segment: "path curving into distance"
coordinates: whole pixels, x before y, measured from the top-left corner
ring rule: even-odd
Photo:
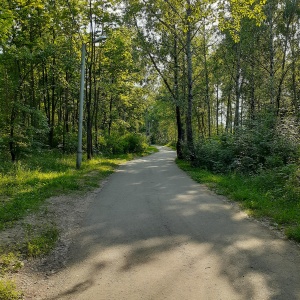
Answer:
[[[300,299],[300,248],[290,242],[277,237],[274,232],[254,221],[205,187],[195,182],[174,164],[175,152],[160,146],[161,152],[123,164],[110,178],[108,182],[100,192],[96,195],[70,251],[70,257],[67,268],[56,275],[54,288],[50,290],[46,299],[98,300],[135,300],[139,299],[156,300],[166,299],[173,300],[198,300],[273,299],[293,300]]]

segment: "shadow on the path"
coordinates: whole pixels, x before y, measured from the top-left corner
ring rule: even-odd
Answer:
[[[115,264],[116,271],[121,274],[142,268],[156,261],[158,264],[162,254],[178,255],[184,265],[188,265],[191,269],[203,267],[203,272],[210,272],[210,265],[201,266],[204,256],[217,258],[219,264],[217,270],[211,270],[217,272],[219,277],[235,290],[240,299],[257,299],[257,288],[261,287],[269,291],[268,299],[286,299],[293,300],[300,299],[300,253],[292,244],[277,238],[267,229],[250,220],[243,214],[204,187],[192,181],[174,164],[174,152],[162,151],[151,156],[133,161],[120,168],[114,176],[116,183],[105,187],[107,189],[116,189],[109,199],[105,195],[105,191],[100,193],[94,208],[89,214],[79,236],[76,237],[76,246],[72,250],[73,259],[68,263],[71,268],[78,260],[85,261],[96,252],[100,261],[93,263],[86,278],[52,299],[61,299],[72,296],[79,295],[94,285],[108,265]],[[124,256],[116,260],[113,256],[109,262],[107,252],[115,250],[125,246]],[[182,270],[171,272],[166,279],[172,285],[181,280]],[[188,257],[183,254],[189,246],[199,249],[199,254]],[[118,187],[121,176],[126,177],[127,184]]]

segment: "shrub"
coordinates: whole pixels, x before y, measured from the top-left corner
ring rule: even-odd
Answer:
[[[125,135],[122,140],[123,140],[123,149],[124,153],[140,153],[146,150],[148,145],[147,144],[147,140],[145,136],[138,134],[134,134],[130,133],[126,135]]]
[[[140,153],[146,150],[148,145],[147,146],[147,141],[146,137],[140,134],[130,133],[127,134],[123,136],[115,135],[105,136],[100,138],[99,141],[99,150],[103,153],[109,155],[113,154],[134,153]]]
[[[12,281],[8,281],[0,280],[0,299],[3,300],[12,300],[21,299],[21,293],[16,290],[16,286],[15,285]]]
[[[224,173],[232,171],[240,173],[246,173],[251,174],[258,173],[263,169],[272,169],[282,167],[297,161],[299,154],[299,143],[298,136],[293,132],[288,132],[288,126],[283,126],[282,121],[268,115],[266,115],[251,121],[240,128],[233,134],[226,134],[208,139],[200,139],[195,145],[195,165],[203,167],[211,171]]]

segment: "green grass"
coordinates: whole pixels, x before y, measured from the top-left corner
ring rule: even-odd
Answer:
[[[22,268],[23,264],[20,259],[20,255],[17,253],[11,252],[6,253],[8,254],[1,254],[0,257],[0,276],[2,276],[9,272],[9,273],[13,273],[18,271],[18,270]]]
[[[12,280],[4,279],[4,277],[3,277],[6,273],[10,273],[17,272],[23,265],[23,264],[20,260],[20,256],[12,252],[8,252],[10,253],[0,255],[0,299],[3,300],[10,300],[21,299],[21,294],[17,289],[15,284]]]
[[[35,235],[32,230],[29,229],[27,240],[23,246],[21,247],[22,253],[23,254],[27,256],[25,257],[38,257],[40,256],[49,254],[54,248],[59,237],[59,233],[58,229],[54,226],[46,226],[48,227],[41,229],[43,230],[36,235]]]
[[[177,160],[178,166],[185,171],[196,181],[207,185],[218,193],[228,196],[232,200],[239,202],[242,208],[246,210],[248,214],[258,218],[266,217],[278,227],[284,230],[288,238],[295,240],[300,242],[300,193],[299,180],[297,172],[297,167],[292,165],[284,167],[280,169],[269,171],[265,171],[257,175],[247,176],[239,174],[214,174],[204,169],[192,167],[187,161]]]
[[[21,299],[21,294],[18,290],[17,292],[16,286],[13,281],[0,279],[0,299],[3,300],[14,300]]]
[[[137,156],[133,154],[114,155],[109,157],[98,156],[92,159],[83,161],[80,170],[76,170],[76,155],[64,155],[57,151],[45,151],[47,152],[35,153],[25,159],[15,163],[7,162],[0,162],[0,230],[13,225],[15,221],[20,220],[30,212],[38,210],[43,201],[52,196],[88,190],[99,186],[99,182],[106,177],[111,174],[118,165]],[[138,155],[143,156],[159,151],[151,145],[145,152]]]
[[[131,154],[108,157],[97,157],[89,161],[84,160],[80,170],[76,170],[75,165],[76,159],[76,155],[64,155],[56,151],[47,151],[49,152],[39,153],[13,164],[9,162],[1,163],[0,172],[0,230],[8,226],[11,226],[15,221],[19,220],[29,213],[38,209],[45,199],[55,195],[66,194],[76,191],[85,191],[98,186],[101,179],[107,177],[121,163],[122,163],[135,157]],[[155,148],[151,147],[141,155],[146,155],[155,151]]]

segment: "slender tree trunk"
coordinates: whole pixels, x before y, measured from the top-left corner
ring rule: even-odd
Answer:
[[[92,116],[91,112],[92,92],[92,60],[91,63],[89,67],[89,74],[88,81],[89,85],[87,97],[86,106],[86,123],[87,141],[87,159],[91,159],[93,154],[92,151]]]
[[[242,85],[240,81],[241,81],[241,57],[240,59],[241,54],[240,43],[239,43],[235,45],[236,49],[236,68],[235,87],[235,94],[236,98],[235,105],[235,112],[234,125],[234,129],[237,130],[240,124],[240,103],[241,89],[241,85]]]
[[[9,148],[12,162],[15,162],[16,160],[16,147],[14,137],[14,130],[15,124],[14,124],[16,116],[16,109],[14,103],[13,105],[10,117],[10,133]]]
[[[108,134],[110,137],[111,133],[111,129],[113,120],[112,114],[113,102],[113,97],[111,94],[110,98],[109,109],[109,115],[108,130]]]
[[[177,145],[176,143],[177,157],[179,159],[183,159],[183,151],[182,147],[183,145],[183,135],[182,124],[181,117],[180,108],[177,104],[176,106],[176,112],[177,130]]]
[[[269,74],[269,84],[270,102],[272,109],[274,109],[275,95],[274,91],[275,77],[275,70],[274,66],[275,62],[274,63],[275,58],[274,39],[274,32],[273,13],[274,13],[272,0],[270,0],[268,6],[268,10],[267,12],[269,20],[269,69],[270,67]]]
[[[190,158],[192,162],[195,159],[194,148],[193,134],[192,121],[192,117],[193,95],[193,76],[192,53],[191,47],[192,39],[192,28],[190,20],[191,14],[191,5],[190,0],[187,0],[186,23],[187,27],[186,38],[186,47],[187,69],[187,76],[188,94],[188,98],[187,115],[186,119],[187,133],[187,144],[190,154]]]
[[[90,27],[91,47],[90,62],[88,74],[88,85],[87,90],[88,92],[86,100],[86,107],[87,117],[86,121],[87,143],[87,159],[89,160],[92,158],[93,154],[93,143],[92,130],[93,126],[92,109],[92,105],[93,83],[93,77],[95,62],[95,46],[93,40],[94,42],[94,32],[93,25],[94,27],[92,8],[92,1],[89,1],[89,9]]]
[[[232,106],[231,101],[231,92],[229,92],[227,100],[227,105],[226,122],[226,133],[232,133],[232,109],[231,104]]]
[[[255,117],[255,76],[255,61],[253,56],[251,63],[251,67],[250,84],[250,118],[252,121]]]
[[[179,92],[179,76],[178,72],[179,68],[178,61],[178,56],[177,35],[175,31],[174,36],[174,87],[174,92],[176,109],[176,113],[177,133],[177,142],[176,144],[177,156],[179,159],[183,159],[183,148],[182,150],[183,144],[183,131],[181,118]],[[174,32],[175,30],[177,28],[174,28]]]
[[[98,124],[100,116],[99,115],[99,109],[100,95],[100,91],[101,90],[97,89],[95,91],[95,98],[94,115],[94,145],[97,150],[98,148]]]
[[[204,28],[204,50],[204,63],[205,81],[205,96],[207,108],[207,118],[208,132],[208,136],[211,137],[211,108],[209,90],[209,79],[207,61],[207,52],[205,32],[205,25]]]
[[[292,71],[292,102],[294,107],[296,119],[299,121],[300,119],[300,104],[298,96],[297,87],[297,81],[296,68],[296,64],[297,56],[296,56],[294,47],[292,44],[291,48],[292,52],[292,63],[291,67]]]
[[[216,132],[218,136],[219,134],[219,105],[220,107],[219,100],[219,83],[217,83],[216,90]]]
[[[50,118],[49,122],[50,126],[49,137],[49,143],[50,147],[54,147],[54,137],[55,119],[56,100],[55,87],[55,74],[56,61],[54,57],[52,63],[53,63],[53,67],[52,65],[53,71],[51,81],[51,99]]]
[[[289,30],[291,21],[292,21],[290,17],[288,24],[287,22],[286,26],[285,31],[286,34],[284,42],[284,48],[282,61],[281,66],[281,74],[280,81],[279,81],[277,94],[276,101],[276,112],[278,116],[280,111],[281,106],[281,102],[282,88],[283,84],[286,74],[287,73],[285,69],[286,63],[286,58],[288,47]]]

